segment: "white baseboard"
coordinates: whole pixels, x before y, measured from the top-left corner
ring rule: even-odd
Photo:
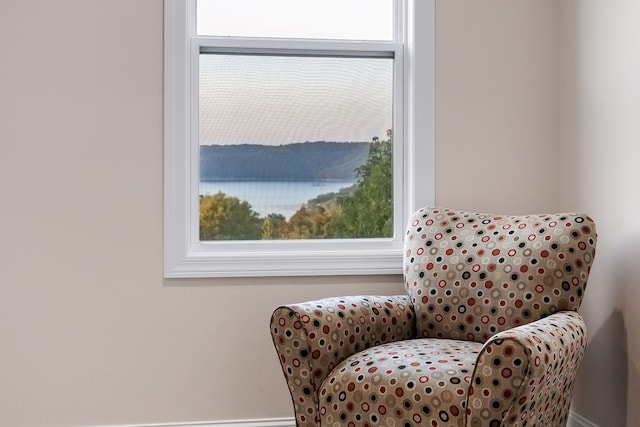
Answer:
[[[151,424],[134,424],[111,426],[101,426],[104,427],[294,427],[296,426],[294,418],[270,418],[272,419],[252,420],[237,420],[215,421],[205,422],[173,423]]]
[[[101,426],[104,427],[295,427],[295,418],[276,418],[274,419],[250,420],[235,420],[187,423],[144,424],[111,426]],[[568,419],[567,427],[600,427],[573,411],[570,412]]]
[[[585,418],[571,410],[568,418],[567,427],[600,427]]]

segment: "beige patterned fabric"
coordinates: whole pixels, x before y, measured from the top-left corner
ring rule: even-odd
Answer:
[[[563,426],[567,423],[573,383],[587,343],[584,322],[577,312],[560,312],[529,324],[498,333],[485,344],[477,362],[468,398],[469,408],[467,425],[480,426],[496,424],[499,419],[506,426]]]
[[[572,213],[518,216],[479,214],[453,211],[445,209],[421,209],[410,218],[405,241],[405,286],[416,310],[418,335],[422,337],[445,337],[483,342],[499,331],[525,324],[558,311],[575,310],[579,307],[587,282],[588,273],[593,260],[595,247],[595,226],[589,216]]]
[[[415,317],[408,296],[372,297],[355,297],[333,298],[277,308],[272,317],[271,324],[272,337],[293,399],[298,426],[316,426],[319,420],[318,410],[319,406],[318,389],[329,373],[343,360],[359,351],[386,343],[415,338]]]
[[[319,391],[321,426],[343,426],[355,421],[354,425],[384,426],[397,425],[425,425],[430,420],[434,419],[447,425],[463,426],[466,398],[476,359],[483,345],[475,342],[444,339],[414,339],[384,344],[356,354],[342,362],[324,380]]]
[[[596,235],[594,223],[588,216],[574,213],[518,216],[479,214],[425,207],[413,215],[406,230],[404,258],[406,296],[357,296],[327,299],[280,307],[274,311],[271,321],[271,333],[293,401],[297,426],[526,426],[553,427],[566,425],[574,380],[586,346],[586,326],[576,310],[580,306],[595,253]]]

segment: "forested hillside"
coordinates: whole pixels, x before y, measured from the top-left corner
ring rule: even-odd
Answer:
[[[337,180],[355,180],[356,176],[355,170],[366,162],[371,142],[340,143],[336,142],[306,142],[275,146],[247,144],[239,145],[209,145],[200,147],[200,180],[205,181],[234,180],[276,180],[299,181]]]
[[[276,164],[283,170],[290,166],[297,171],[296,179],[316,180],[318,176],[306,170],[319,171],[318,164],[332,166],[323,162],[322,157],[334,156],[335,162],[343,165],[343,171],[351,171],[352,165],[345,166],[346,150],[341,153],[342,159],[334,155],[342,148],[366,147],[365,158],[362,162],[354,162],[355,184],[339,194],[327,194],[304,203],[289,219],[280,214],[270,214],[262,218],[248,202],[221,192],[200,197],[200,241],[221,240],[252,240],[348,238],[387,238],[393,236],[393,174],[392,161],[393,141],[391,129],[385,141],[374,137],[371,143],[357,144],[324,143],[296,144],[268,149],[262,152],[271,154],[264,163],[256,153],[261,152],[262,146],[238,146],[226,149],[207,147],[209,156],[217,149],[225,153],[225,160],[213,159],[217,163],[226,167],[228,163],[234,162],[236,172],[244,165],[245,171],[255,175],[254,169],[261,168],[263,175],[268,168],[259,165],[263,163],[268,164],[272,171],[268,179],[287,176],[286,172],[276,170]],[[232,152],[243,152],[253,159],[249,162],[245,159],[233,159]],[[337,172],[331,178],[341,174]]]

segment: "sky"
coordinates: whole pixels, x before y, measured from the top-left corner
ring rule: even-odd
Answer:
[[[271,37],[288,37],[381,40],[391,40],[393,35],[393,0],[197,0],[197,34],[202,35]]]
[[[389,58],[309,57],[252,55],[232,55],[205,53],[200,55],[200,144],[238,144],[249,143],[275,145],[309,141],[370,141],[374,137],[384,137],[392,122],[392,90],[393,60]],[[268,35],[285,36],[287,22],[299,22],[287,16],[298,13],[313,16],[313,21],[305,24],[308,28],[315,26],[325,31],[337,16],[347,16],[356,9],[361,13],[364,3],[372,7],[374,0],[269,0],[198,0],[198,33],[213,34],[218,30],[225,36],[225,25],[232,21],[225,9],[231,6],[237,7],[242,21],[228,27],[241,36],[245,24],[250,36],[262,35],[255,32],[275,30],[279,33],[264,33]],[[384,6],[386,21],[390,21],[390,0],[375,0]],[[361,34],[370,34],[371,20],[376,16],[367,14],[367,25],[362,26]],[[333,8],[331,16],[324,16],[318,6],[325,4]],[[277,22],[263,30],[257,27],[258,23]],[[351,21],[352,30],[357,31],[353,15]],[[351,11],[344,6],[351,3],[356,7]],[[302,31],[300,25],[290,31]],[[204,19],[202,15],[213,19]]]
[[[202,54],[200,60],[200,144],[229,144],[252,143],[277,145],[295,142],[316,141],[360,142],[369,141],[375,136],[384,137],[392,122],[392,60],[387,58],[341,58],[253,56]]]

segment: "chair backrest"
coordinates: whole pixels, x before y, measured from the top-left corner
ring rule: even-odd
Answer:
[[[588,275],[595,255],[596,237],[595,223],[588,215],[573,213],[566,213],[517,216],[471,213],[439,208],[422,208],[410,218],[405,238],[404,267],[405,287],[415,307],[418,336],[460,339],[483,342],[497,332],[531,322],[561,310],[578,310],[586,288]]]

